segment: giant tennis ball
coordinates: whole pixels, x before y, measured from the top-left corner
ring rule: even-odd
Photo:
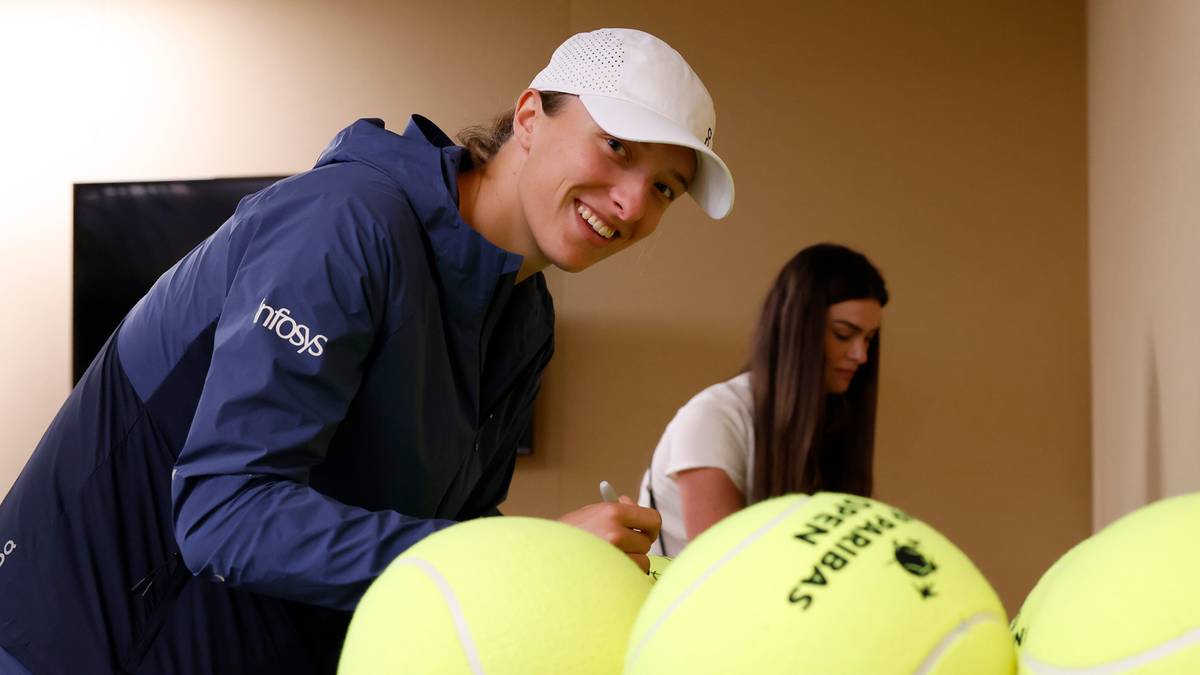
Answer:
[[[631,626],[652,583],[630,558],[594,535],[561,523],[536,518],[496,517],[463,522],[429,536],[399,556],[367,590],[352,617],[338,671],[347,675],[413,673],[512,675],[534,673],[619,673]]]
[[[1066,553],[1042,576],[1012,623],[1013,636],[1018,646],[1021,673],[1031,675],[1055,673],[1164,675],[1200,672],[1200,584],[1196,582],[1200,561],[1200,492],[1158,501],[1121,518]]]
[[[634,626],[626,657],[626,674],[645,675],[669,672],[850,675],[934,674],[1012,675],[1016,659],[1002,605],[985,578],[964,554],[935,530],[897,509],[870,499],[835,493],[821,493],[814,496],[793,495],[760,502],[721,521],[685,547],[651,591]]]

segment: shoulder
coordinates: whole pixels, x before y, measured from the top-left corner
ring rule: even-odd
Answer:
[[[726,381],[714,384],[699,392],[682,407],[680,413],[719,414],[740,417],[752,417],[753,407],[753,398],[749,372],[738,375]]]
[[[381,301],[371,303],[373,315],[395,300],[425,294],[430,267],[422,237],[423,228],[407,198],[391,179],[368,165],[348,162],[319,167],[279,181],[242,201],[229,224],[229,251],[226,287],[237,279],[272,287],[289,284],[297,287],[297,293],[311,293],[320,287],[335,294],[334,308],[354,305],[363,294]],[[399,321],[404,313],[391,312]]]
[[[423,226],[407,196],[393,180],[368,165],[350,162],[324,166],[287,178],[247,198],[239,206],[232,225],[231,248],[239,267],[258,258],[289,269],[297,274],[302,266],[314,274],[336,277],[347,284],[358,285],[358,280],[370,279],[368,292],[409,295],[418,288],[412,285],[429,276],[429,261]]]
[[[680,408],[664,430],[663,442],[679,440],[688,445],[728,445],[736,441],[740,445],[753,431],[752,401],[749,394],[748,375],[739,375],[733,379],[712,385],[699,392]]]
[[[310,236],[334,235],[351,231],[373,235],[378,238],[389,238],[419,228],[419,222],[406,194],[400,185],[383,173],[365,164],[348,162],[322,166],[284,179],[246,199],[237,209],[242,216],[261,219],[260,227],[273,225],[303,228]]]
[[[749,378],[740,376],[712,385],[699,392],[680,409],[668,425],[656,449],[653,462],[655,470],[667,476],[673,476],[684,470],[707,467],[722,469],[739,488],[743,489],[747,452],[753,445],[753,417],[743,395],[750,389],[742,383]]]

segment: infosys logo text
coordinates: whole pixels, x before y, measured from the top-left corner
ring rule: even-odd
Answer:
[[[317,357],[321,356],[328,338],[323,335],[313,335],[308,326],[299,323],[292,317],[289,308],[282,308],[276,309],[267,305],[264,297],[253,319],[254,324],[261,325],[279,337],[298,347],[296,353],[305,353]]]

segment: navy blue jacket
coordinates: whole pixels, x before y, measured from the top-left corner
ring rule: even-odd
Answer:
[[[553,351],[553,307],[541,274],[514,285],[521,257],[494,247],[459,218],[456,175],[469,157],[429,121],[415,116],[402,136],[385,130],[379,121],[361,120],[339,133],[312,169],[245,198],[229,221],[163,275],[130,313],[80,381],[0,507],[0,540],[14,542],[0,569],[0,645],[37,673],[145,672],[149,673],[332,672],[350,610],[373,579],[410,544],[455,521],[496,513],[510,483],[518,440],[529,419],[540,376]]]

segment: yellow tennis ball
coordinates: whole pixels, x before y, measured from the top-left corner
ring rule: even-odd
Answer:
[[[868,498],[822,492],[814,496],[793,495],[760,502],[721,521],[685,547],[651,591],[634,626],[626,656],[626,675],[673,673],[810,673],[824,675],[959,675],[1012,675],[1016,661],[1002,605],[990,585],[963,553],[932,528],[897,509]]]
[[[339,665],[339,673],[350,675],[413,673],[512,675],[534,673],[619,673],[628,635],[639,608],[652,584],[630,558],[592,534],[552,520],[516,517],[492,517],[460,523],[427,537],[397,558],[367,590],[351,619]]]
[[[1046,572],[1025,601],[1011,628],[1018,647],[1021,674],[1033,675],[1048,673],[1171,675],[1200,672],[1200,597],[1195,580],[1200,559],[1200,547],[1196,534],[1200,516],[1200,492],[1159,501],[1128,514],[1070,550]]]

